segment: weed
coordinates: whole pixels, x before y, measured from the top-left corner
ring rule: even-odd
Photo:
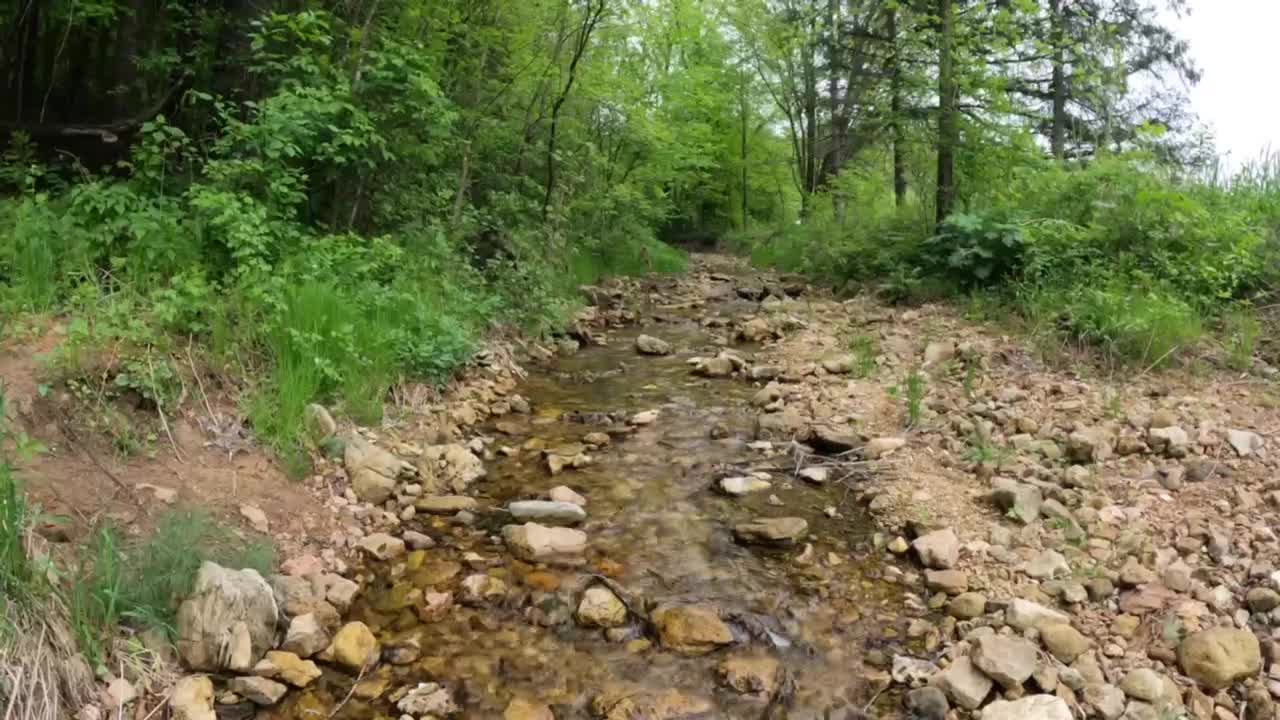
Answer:
[[[969,446],[964,456],[967,461],[976,465],[990,464],[999,467],[1010,455],[1010,451],[1006,448],[1000,448],[990,441],[990,437],[981,432],[976,431],[971,434]]]
[[[848,346],[854,360],[850,375],[859,379],[866,378],[872,375],[876,368],[876,358],[879,352],[878,345],[875,338],[868,334],[856,334],[849,340]]]
[[[975,392],[976,388],[977,370],[977,363],[973,362],[968,362],[965,366],[964,376],[962,382],[962,386],[965,398],[972,403],[976,398]]]
[[[905,397],[907,409],[908,427],[916,427],[921,419],[923,411],[923,401],[926,389],[926,379],[923,374],[913,369],[905,379]]]
[[[1125,414],[1125,403],[1123,393],[1118,390],[1108,388],[1104,390],[1105,414],[1107,418],[1114,420],[1119,420],[1123,418]]]
[[[1224,340],[1227,352],[1227,366],[1238,371],[1245,371],[1251,368],[1258,339],[1261,334],[1261,325],[1255,313],[1244,307],[1232,310],[1223,316],[1223,328]]]

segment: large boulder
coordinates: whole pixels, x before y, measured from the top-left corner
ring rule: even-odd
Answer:
[[[1225,627],[1217,627],[1191,634],[1183,640],[1178,650],[1178,660],[1184,672],[1203,686],[1212,689],[1226,688],[1235,682],[1258,673],[1262,666],[1262,661],[1259,641],[1251,631]]]
[[[353,491],[360,500],[376,505],[385,502],[393,493],[399,477],[413,474],[413,466],[386,450],[378,447],[358,436],[353,435],[346,440],[344,451],[344,461]]]
[[[705,605],[667,605],[655,610],[652,618],[658,632],[659,639],[663,647],[679,654],[694,656],[708,653],[719,647],[731,644],[734,640],[731,630],[720,618],[718,611],[713,607]]]
[[[254,569],[231,570],[211,562],[200,565],[191,595],[182,602],[177,613],[177,649],[185,664],[194,670],[247,672],[275,643],[278,608],[273,591],[265,579]]]

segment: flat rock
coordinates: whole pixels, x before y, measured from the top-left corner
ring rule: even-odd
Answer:
[[[762,700],[767,700],[773,697],[779,686],[781,677],[781,665],[777,659],[761,654],[743,654],[724,658],[717,667],[716,674],[720,684],[740,694],[753,696]]]
[[[406,545],[403,540],[385,533],[380,532],[367,535],[359,540],[357,547],[366,554],[378,560],[390,560],[404,555],[406,551]]]
[[[547,704],[524,698],[513,698],[503,712],[502,720],[556,720],[552,710]]]
[[[1035,668],[1037,659],[1037,647],[1029,641],[1019,637],[1005,637],[997,635],[985,635],[978,638],[971,651],[970,657],[977,668],[1007,689],[1020,687],[1031,675]]]
[[[276,704],[288,691],[287,686],[264,677],[250,676],[232,678],[226,686],[229,690],[259,706],[268,706]]]
[[[1020,598],[1010,599],[1005,611],[1005,619],[1006,623],[1017,630],[1022,631],[1033,628],[1038,628],[1048,623],[1070,623],[1070,617],[1066,614],[1031,601]]]
[[[298,688],[306,687],[320,677],[322,673],[318,666],[312,660],[306,660],[291,652],[285,651],[268,651],[262,660],[255,665],[253,672],[257,675],[281,681]]]
[[[508,507],[508,511],[516,520],[529,521],[537,521],[541,523],[560,525],[567,525],[579,523],[585,520],[587,515],[581,505],[565,502],[533,500],[511,502]]]
[[[811,446],[818,452],[828,454],[840,454],[856,449],[862,445],[860,436],[850,428],[821,423],[816,423],[809,426],[805,434],[804,441]]]
[[[503,536],[509,550],[519,558],[531,562],[552,562],[574,564],[579,564],[583,561],[582,554],[585,550],[587,542],[586,534],[578,530],[559,527],[549,527],[531,522],[520,525],[509,525],[503,528]]]
[[[549,499],[555,502],[566,502],[581,506],[585,506],[587,502],[586,498],[572,489],[564,485],[560,485],[551,489],[548,493]]]
[[[458,713],[460,709],[454,700],[450,691],[445,687],[435,682],[425,682],[419,684],[403,696],[396,704],[396,708],[402,712],[414,716],[421,716],[444,717]]]
[[[937,682],[951,700],[959,707],[970,710],[978,709],[994,687],[994,681],[975,666],[968,656],[960,656],[949,667],[937,676]]]
[[[940,569],[948,569],[954,566],[959,560],[960,542],[954,531],[949,528],[926,534],[915,539],[911,545],[922,562],[927,568]]]
[[[1073,716],[1069,707],[1065,701],[1053,695],[1040,694],[1028,696],[1014,701],[998,700],[985,707],[982,713],[982,720],[1073,720]]]
[[[1025,571],[1028,576],[1038,579],[1048,579],[1053,577],[1070,575],[1071,571],[1070,566],[1062,554],[1054,550],[1046,549],[1037,554],[1027,563]]]
[[[1212,689],[1222,689],[1239,680],[1255,675],[1262,667],[1260,644],[1256,636],[1248,630],[1224,627],[1216,627],[1194,633],[1183,640],[1178,649],[1178,659],[1184,673],[1205,687]]]
[[[1070,625],[1063,623],[1051,623],[1040,626],[1040,637],[1042,642],[1052,655],[1064,664],[1069,664],[1089,648],[1089,641],[1084,635]]]
[[[759,518],[751,522],[738,524],[734,528],[734,535],[740,542],[782,545],[788,545],[793,543],[808,531],[808,522],[802,518],[790,517],[782,518]]]
[[[1266,446],[1263,438],[1255,432],[1244,430],[1233,429],[1227,431],[1227,439],[1229,443],[1239,457],[1248,457],[1260,452]]]
[[[969,585],[969,577],[967,573],[956,570],[926,570],[925,575],[925,581],[927,589],[944,592],[950,595],[958,595],[965,592]]]
[[[652,618],[663,647],[682,655],[701,655],[733,643],[733,636],[728,626],[722,621],[716,608],[708,605],[667,605],[655,610]]]
[[[830,478],[831,473],[829,468],[820,466],[812,466],[801,469],[798,474],[798,478],[816,484],[825,484]]]
[[[671,354],[672,350],[671,344],[661,339],[649,335],[641,334],[636,339],[634,344],[637,352],[644,355],[663,356]]]
[[[459,495],[430,495],[418,498],[414,503],[414,507],[419,511],[431,514],[451,515],[461,511],[473,511],[480,505],[475,498]]]
[[[862,454],[865,459],[872,460],[879,459],[887,456],[906,445],[906,439],[899,437],[879,437],[869,441],[863,446]]]
[[[717,484],[720,490],[728,495],[739,496],[770,489],[772,485],[769,481],[754,477],[740,476],[721,478]]]

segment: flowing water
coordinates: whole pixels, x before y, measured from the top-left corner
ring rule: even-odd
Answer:
[[[485,428],[497,447],[513,448],[488,463],[488,477],[472,488],[483,508],[501,508],[513,500],[543,497],[552,486],[568,485],[586,497],[589,518],[581,527],[590,538],[586,565],[577,568],[537,567],[514,560],[496,538],[507,519],[500,512],[478,512],[475,526],[459,526],[439,518],[424,528],[439,544],[394,565],[381,567],[347,619],[365,621],[388,646],[415,637],[422,649],[421,659],[403,666],[381,665],[348,697],[353,679],[330,669],[317,685],[280,706],[279,717],[327,717],[346,697],[335,718],[398,717],[386,697],[400,687],[433,680],[452,688],[466,718],[500,718],[512,697],[534,698],[553,706],[557,719],[591,717],[590,698],[608,688],[683,692],[713,700],[717,709],[706,718],[847,718],[870,708],[880,686],[867,682],[866,654],[880,645],[898,641],[901,596],[898,587],[879,580],[879,555],[870,549],[870,527],[843,484],[814,485],[792,478],[793,457],[752,448],[755,412],[749,401],[759,387],[739,379],[704,379],[690,375],[688,358],[718,350],[703,319],[755,313],[757,304],[737,299],[729,282],[711,280],[704,271],[693,280],[662,280],[653,297],[714,299],[642,308],[638,326],[608,332],[608,346],[591,346],[532,372],[518,391],[532,403],[532,415],[503,417]],[[577,598],[595,574],[611,577],[639,605],[687,601],[713,604],[732,623],[738,646],[700,657],[683,657],[660,648],[641,622],[611,634],[579,627],[572,618]],[[767,702],[717,687],[715,667],[727,655],[749,651],[777,657],[789,678],[786,701]],[[457,607],[441,622],[422,623],[412,608],[423,590],[450,588],[475,571],[503,579],[510,588],[502,602],[486,607]],[[810,551],[741,545],[731,535],[733,524],[757,517],[799,516],[808,520]],[[592,464],[551,477],[536,448],[580,443],[585,433],[614,430],[612,445],[591,453]],[[758,470],[771,475],[771,489],[732,498],[712,490],[716,479]],[[667,339],[677,350],[666,358],[637,356],[632,343],[641,332]],[[658,421],[625,433],[610,419],[657,409]],[[753,347],[735,348],[750,358]]]

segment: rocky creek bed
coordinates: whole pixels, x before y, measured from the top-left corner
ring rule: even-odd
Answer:
[[[311,482],[343,524],[322,553],[290,558],[276,577],[206,566],[179,616],[179,652],[189,674],[169,696],[175,717],[352,718],[856,718],[1273,718],[1280,584],[1273,528],[1280,492],[1268,446],[1276,415],[1258,402],[1262,380],[1186,378],[1160,374],[1123,378],[1122,391],[1044,367],[1023,345],[968,324],[945,308],[889,309],[863,299],[841,302],[795,281],[752,273],[722,258],[699,258],[687,276],[588,288],[593,303],[553,351],[526,347],[528,374],[494,352],[418,419],[376,430],[340,430],[342,457]],[[909,429],[904,396],[918,382],[920,411]],[[319,408],[314,420],[326,432],[337,430]]]

